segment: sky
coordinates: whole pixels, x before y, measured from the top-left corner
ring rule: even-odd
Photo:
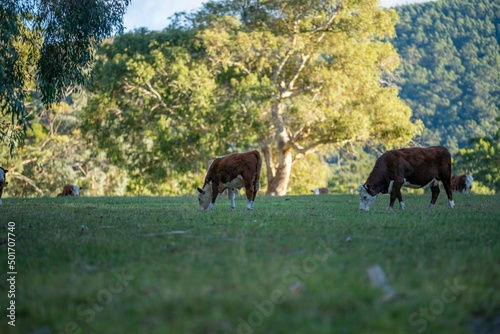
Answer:
[[[189,12],[198,9],[206,0],[132,0],[132,1],[128,8],[124,18],[125,31],[130,31],[144,26],[150,30],[161,30],[166,27],[168,23],[167,18],[173,15],[174,13],[184,11]],[[391,7],[396,5],[400,5],[430,1],[428,0],[381,0],[381,5],[385,7]]]

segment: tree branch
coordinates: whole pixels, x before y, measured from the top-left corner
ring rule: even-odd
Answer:
[[[35,181],[17,172],[15,172],[9,171],[9,175],[14,178],[17,179],[21,180],[29,184],[30,185],[42,196],[44,195],[43,191],[39,188],[36,185]]]
[[[324,36],[324,32],[328,31],[328,30],[331,25],[333,21],[337,16],[342,8],[344,3],[344,0],[337,6],[337,7],[335,11],[333,11],[329,18],[328,18],[324,24],[310,31],[310,32],[314,34],[314,33],[323,32],[320,36],[318,40],[318,43]]]

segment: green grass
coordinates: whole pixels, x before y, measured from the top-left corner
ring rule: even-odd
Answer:
[[[420,195],[404,195],[407,211],[387,212],[388,196],[381,196],[370,212],[360,212],[356,195],[257,197],[254,211],[245,211],[246,198],[237,197],[237,210],[230,212],[228,199],[221,198],[212,212],[200,213],[194,197],[137,197],[6,199],[0,209],[0,248],[2,279],[0,283],[3,314],[0,333],[92,333],[404,333],[483,333],[497,322],[500,314],[500,196],[455,195],[456,209],[449,210],[442,193],[434,210],[426,210],[430,194]],[[16,226],[16,327],[9,326],[6,321],[7,223],[13,221]],[[379,264],[396,295],[389,299],[381,288],[370,285],[366,269]]]

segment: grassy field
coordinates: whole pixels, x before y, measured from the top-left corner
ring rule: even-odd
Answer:
[[[0,326],[0,333],[306,333],[499,333],[500,318],[500,196],[455,195],[456,209],[447,209],[445,197],[442,193],[434,210],[426,210],[430,195],[404,195],[407,211],[387,212],[388,196],[381,196],[370,212],[359,212],[357,195],[257,197],[254,211],[245,211],[246,198],[237,197],[237,210],[230,212],[227,198],[219,199],[215,211],[203,213],[197,211],[196,197],[137,197],[6,199],[0,208],[1,304],[3,314]],[[368,269],[377,266],[382,269],[386,277],[386,282],[369,280]],[[15,287],[7,274],[9,253],[15,256]],[[10,311],[5,309],[15,300],[15,327],[8,325]],[[8,238],[9,228],[15,225],[13,240]],[[15,288],[15,297],[7,297]]]

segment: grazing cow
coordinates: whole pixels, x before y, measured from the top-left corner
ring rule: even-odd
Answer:
[[[440,191],[439,186],[439,181],[442,182],[448,197],[448,204],[450,208],[454,208],[451,186],[451,156],[447,149],[441,146],[423,148],[406,148],[388,151],[381,155],[377,160],[373,169],[366,182],[358,187],[360,203],[360,209],[368,211],[375,201],[379,193],[390,193],[390,202],[388,210],[392,210],[396,197],[399,201],[400,209],[404,210],[405,208],[401,193],[401,187],[420,188],[429,184],[432,192],[432,197],[428,208],[433,208],[435,204]]]
[[[233,189],[246,188],[247,204],[246,209],[253,210],[254,201],[259,188],[259,181],[262,162],[261,157],[258,151],[254,150],[246,153],[236,153],[216,158],[209,166],[204,182],[203,189],[197,188],[198,192],[198,201],[200,206],[200,210],[213,209],[216,200],[219,193],[223,193],[225,189],[229,189],[228,193],[231,209],[235,209],[234,193]]]
[[[1,167],[0,168],[0,205],[2,205],[2,201],[1,199],[3,192],[3,188],[9,183],[7,182],[6,181],[6,174],[8,171],[8,170]]]
[[[468,174],[464,174],[460,175],[452,175],[451,180],[451,186],[453,191],[461,192],[461,193],[465,194],[469,194],[472,188],[473,183],[473,179],[472,175]]]
[[[77,185],[65,185],[63,188],[62,192],[57,195],[58,196],[79,196],[80,194],[80,190],[84,188]]]
[[[329,193],[328,188],[324,188],[325,187],[321,188],[316,188],[312,190],[312,193],[316,195],[324,194],[328,194]]]

